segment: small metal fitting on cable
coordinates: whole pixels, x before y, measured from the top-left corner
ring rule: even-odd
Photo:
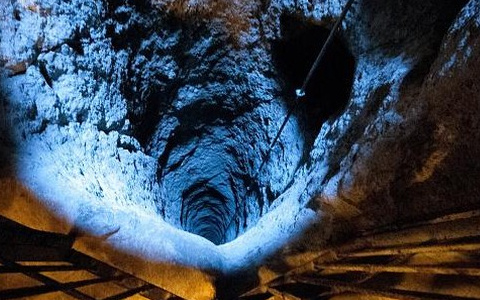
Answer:
[[[296,89],[295,91],[297,99],[300,98],[304,97],[306,93],[305,92],[301,87],[300,89]]]

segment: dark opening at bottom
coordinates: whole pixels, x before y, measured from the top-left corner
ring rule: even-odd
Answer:
[[[230,224],[229,222],[234,210],[227,198],[213,187],[204,182],[200,182],[184,192],[183,197],[181,216],[181,224],[184,230],[203,237],[218,245],[226,242],[226,232]]]

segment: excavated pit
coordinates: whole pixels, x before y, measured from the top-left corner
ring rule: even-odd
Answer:
[[[144,155],[141,159],[117,156],[126,169],[131,167],[134,171],[120,170],[132,181],[118,186],[118,178],[103,168],[103,164],[113,164],[107,150],[77,171],[60,170],[75,183],[87,176],[107,178],[105,182],[98,181],[89,185],[85,191],[101,199],[109,195],[120,202],[139,201],[139,206],[152,207],[167,222],[177,228],[203,237],[218,245],[231,241],[256,224],[258,220],[274,206],[277,198],[295,181],[294,173],[304,165],[320,128],[325,121],[338,115],[347,103],[350,94],[355,62],[338,37],[306,89],[307,94],[290,120],[262,170],[256,175],[270,144],[292,104],[294,89],[299,87],[329,33],[328,29],[289,17],[281,17],[279,35],[265,43],[240,46],[232,42],[234,35],[219,19],[209,20],[200,15],[160,14],[151,7],[149,1],[129,1],[125,2],[105,2],[102,24],[92,15],[87,23],[94,27],[74,28],[64,43],[39,51],[32,66],[45,82],[47,88],[65,99],[53,105],[58,112],[46,110],[28,116],[30,129],[21,133],[23,139],[32,134],[55,136],[56,129],[69,131],[65,150],[78,140],[75,135],[102,135],[91,140],[106,144],[113,142],[119,151]],[[69,87],[71,82],[84,80],[78,78],[89,78],[87,82]],[[37,103],[26,109],[36,112]],[[103,91],[106,95],[97,98],[98,93],[92,91]],[[257,57],[245,63],[248,56]],[[91,146],[87,146],[103,149],[108,146]],[[143,185],[146,189],[136,196]],[[79,87],[78,95],[71,91]],[[92,77],[81,77],[80,72]]]
[[[232,299],[274,275],[283,273],[312,254],[349,236],[403,221],[416,222],[445,213],[478,207],[475,175],[477,147],[471,138],[478,130],[475,82],[462,69],[478,52],[478,5],[474,0],[458,14],[467,1],[356,1],[312,80],[263,170],[255,175],[295,96],[345,1],[153,1],[70,0],[9,1],[0,2],[0,73],[0,158],[2,184],[7,186],[0,209],[3,215],[49,231],[57,228],[50,215],[66,219],[65,233],[81,233],[77,245],[132,273],[145,273],[155,283],[187,299],[217,299]],[[22,187],[9,189],[11,181]]]
[[[231,241],[251,227],[267,212],[277,199],[293,181],[293,173],[304,164],[322,124],[329,118],[335,118],[347,104],[350,94],[355,64],[353,57],[337,37],[307,88],[307,94],[290,120],[264,169],[255,177],[258,169],[272,140],[292,103],[295,88],[299,87],[329,34],[329,30],[291,17],[282,17],[280,35],[269,44],[245,50],[231,44],[231,33],[218,29],[218,25],[196,17],[188,19],[170,14],[162,17],[149,10],[149,5],[141,1],[125,5],[115,2],[108,3],[107,10],[106,33],[115,52],[127,54],[127,62],[120,88],[127,105],[128,127],[123,122],[123,133],[133,136],[139,143],[144,153],[158,161],[156,181],[160,186],[161,195],[157,195],[158,211],[167,222],[178,228],[203,237],[218,245]],[[247,68],[243,68],[245,56],[263,52],[262,59]],[[122,142],[122,147],[130,151],[137,151],[136,146]],[[108,131],[113,129],[101,122],[103,130]],[[82,38],[90,38],[86,32]]]
[[[192,103],[172,112],[178,123],[169,137],[159,160],[158,180],[168,186],[175,185],[179,191],[176,202],[180,203],[165,211],[166,219],[183,230],[199,235],[218,245],[231,241],[250,227],[264,214],[291,182],[291,174],[304,163],[322,124],[329,118],[335,118],[345,107],[349,99],[355,64],[354,58],[339,39],[335,39],[321,65],[315,72],[302,100],[291,121],[290,128],[286,129],[267,163],[267,168],[254,177],[272,137],[279,128],[289,108],[294,89],[299,87],[329,34],[329,29],[292,19],[284,19],[281,39],[273,43],[273,62],[280,77],[274,79],[283,82],[281,93],[272,103],[251,102],[247,101],[232,110],[229,106],[235,101],[230,94],[212,95],[214,102],[204,99],[194,99]],[[266,119],[274,118],[276,122],[261,124],[260,135],[269,132],[267,139],[252,140],[248,133],[238,134],[238,129],[256,125],[258,117]],[[209,82],[209,78],[222,77],[222,70],[213,68],[212,74],[201,73],[195,77],[195,82]],[[257,110],[263,108],[280,107],[280,111],[274,116],[258,115]],[[289,153],[289,142],[293,141],[299,146],[296,152]],[[158,135],[153,134],[147,139],[152,146],[158,141]],[[190,85],[191,78],[187,76],[179,80],[184,85]],[[193,26],[185,32],[200,32],[204,29]],[[276,164],[287,164],[286,170],[276,170]],[[240,153],[245,146],[259,150]],[[149,118],[143,118],[142,124],[153,123]],[[194,62],[189,66],[193,69],[197,58],[189,57]],[[278,178],[279,183],[271,179],[272,174]],[[283,156],[278,157],[278,151],[283,151]]]
[[[117,112],[109,121],[106,115],[108,108],[63,109],[60,104],[58,120],[43,119],[37,132],[45,130],[48,123],[66,127],[72,123],[93,123],[104,133],[117,132],[136,141],[120,140],[116,145],[130,152],[140,151],[157,161],[156,176],[152,181],[160,186],[160,194],[153,197],[159,213],[166,221],[176,227],[206,238],[217,245],[231,241],[251,227],[268,211],[275,201],[294,182],[293,173],[308,162],[309,154],[323,124],[328,120],[332,121],[343,112],[350,98],[356,63],[344,39],[346,33],[337,33],[323,60],[314,73],[299,104],[262,172],[255,176],[272,140],[292,103],[295,89],[300,87],[330,32],[328,28],[289,14],[283,14],[279,19],[279,34],[264,45],[248,45],[243,49],[232,44],[232,34],[220,26],[218,20],[212,23],[201,15],[181,16],[173,14],[161,15],[152,10],[148,1],[122,3],[113,1],[105,4],[105,21],[100,30],[108,41],[103,47],[109,47],[122,64],[121,71],[113,77],[126,104],[125,115]],[[61,49],[52,51],[54,57],[66,55],[82,57],[90,55],[89,45],[98,33],[77,28]],[[37,64],[39,71],[49,88],[54,89],[65,70],[58,70],[57,63],[46,54],[39,55]],[[94,64],[93,77],[111,82],[112,71],[97,69]],[[362,3],[358,6],[365,11],[365,15],[375,14],[374,6]],[[442,19],[453,18],[453,14],[439,17],[441,26],[446,26]],[[440,33],[436,43],[440,43],[441,36],[446,29],[442,28],[433,30]],[[258,58],[245,65],[244,60],[256,54]],[[109,102],[118,105],[115,101],[120,95],[112,95]],[[21,22],[20,14],[15,13],[15,21]],[[444,2],[438,11],[450,7]],[[96,110],[101,118],[94,119]],[[103,195],[101,186],[96,194]],[[382,36],[388,42],[390,37]]]
[[[99,1],[100,11],[85,9],[85,27],[72,25],[65,37],[44,41],[40,38],[32,44],[33,50],[15,62],[20,70],[6,83],[11,87],[24,86],[23,79],[31,85],[28,90],[41,91],[42,97],[27,96],[4,105],[14,121],[23,125],[17,132],[8,132],[17,143],[34,148],[28,142],[50,141],[48,152],[63,151],[67,153],[80,147],[76,142],[79,136],[84,138],[79,157],[93,157],[87,164],[69,169],[69,158],[61,158],[58,168],[59,178],[69,176],[80,187],[88,178],[109,178],[106,183],[95,182],[87,184],[86,192],[103,200],[108,194],[122,205],[137,201],[155,211],[164,220],[175,227],[203,237],[218,245],[230,242],[256,224],[260,218],[277,205],[277,200],[296,180],[295,173],[306,165],[313,165],[310,154],[324,123],[335,126],[335,119],[348,109],[355,72],[362,81],[355,58],[363,57],[364,68],[370,63],[379,65],[392,58],[409,60],[415,65],[404,81],[421,81],[429,70],[451,21],[466,2],[427,1],[418,6],[412,1],[358,2],[347,17],[345,29],[338,32],[319,67],[314,73],[303,97],[263,170],[254,176],[294,99],[295,89],[299,88],[328,36],[335,17],[326,16],[314,21],[291,9],[275,7],[256,12],[272,19],[261,24],[253,21],[245,28],[231,20],[235,16],[199,9],[177,14],[174,9],[154,10],[149,0],[141,1]],[[327,136],[331,146],[325,182],[338,172],[341,163],[375,117],[374,111],[378,111],[395,88],[385,75],[373,90],[348,111],[345,123],[349,130],[338,129],[337,136]],[[10,16],[16,27],[30,17],[33,9],[16,4]],[[113,166],[126,177],[110,178],[109,168]],[[126,182],[124,190],[115,190],[117,181]],[[37,18],[49,18],[42,8],[34,8],[44,13]],[[248,40],[249,33],[256,37]]]

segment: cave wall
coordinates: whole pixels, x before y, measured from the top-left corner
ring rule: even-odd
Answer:
[[[186,280],[174,288],[186,298],[207,299],[213,295],[214,278],[222,273],[226,279],[216,284],[232,292],[233,281],[239,289],[267,279],[308,259],[318,248],[369,229],[478,207],[478,137],[479,103],[478,70],[480,7],[477,1],[357,1],[343,23],[323,70],[307,91],[310,98],[304,100],[287,125],[265,168],[256,177],[256,172],[288,109],[310,63],[301,59],[302,48],[314,47],[308,37],[315,36],[320,47],[345,1],[187,1],[24,1],[1,2],[0,52],[1,180],[22,184],[41,205],[66,220],[67,228],[80,228],[90,239],[77,246],[125,268],[135,270],[135,264],[122,262],[122,251],[135,254],[146,278],[162,286],[174,286],[173,282],[155,275],[155,267],[142,263],[142,257],[156,261],[162,268],[172,263],[187,267],[179,271],[173,268],[168,272]],[[44,225],[20,214],[19,189],[3,190],[1,212],[39,228]],[[203,295],[187,288],[196,281],[206,284]],[[109,236],[100,248],[97,236]],[[206,237],[209,241],[183,231]],[[23,206],[31,206],[31,198]]]

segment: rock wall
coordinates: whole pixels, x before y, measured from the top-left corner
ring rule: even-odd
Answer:
[[[478,151],[479,89],[478,82],[480,7],[477,1],[356,1],[302,99],[262,170],[257,171],[288,110],[293,106],[294,90],[299,87],[346,1],[195,1],[19,0],[0,3],[0,95],[2,178],[15,178],[30,189],[42,204],[73,226],[95,237],[115,232],[107,241],[114,248],[159,260],[227,276],[217,284],[232,292],[230,280],[235,279],[238,289],[267,279],[256,270],[265,263],[269,272],[282,272],[303,260],[291,261],[289,257],[312,251],[361,231],[478,207]],[[200,296],[182,286],[179,293],[188,298],[209,298],[210,294]],[[11,206],[3,204],[1,214],[13,214]],[[237,282],[245,274],[249,275],[244,285]],[[8,194],[2,201],[14,201]],[[207,238],[203,240],[184,231]]]

